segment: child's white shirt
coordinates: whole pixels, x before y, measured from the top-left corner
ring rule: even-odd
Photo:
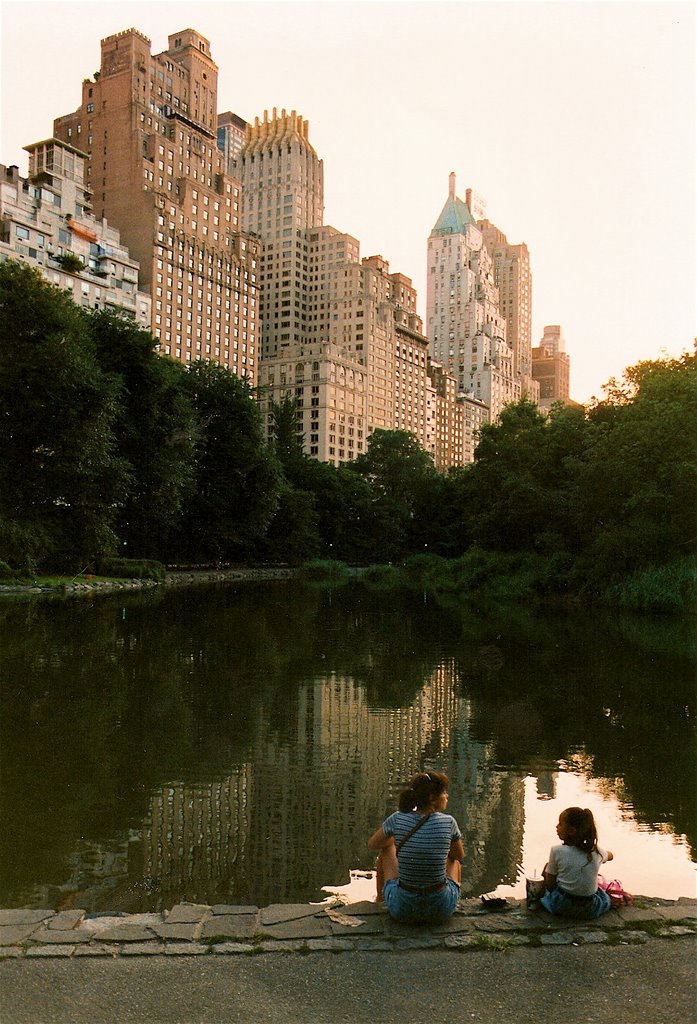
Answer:
[[[608,860],[607,851],[599,848],[591,854],[590,862],[587,853],[574,846],[563,844],[552,847],[546,871],[551,875],[556,875],[557,885],[569,893],[581,896],[592,895],[597,891],[598,885],[597,880],[600,866]]]

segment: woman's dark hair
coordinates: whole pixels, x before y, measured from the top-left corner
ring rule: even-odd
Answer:
[[[449,780],[446,774],[434,771],[417,773],[412,779],[408,787],[400,792],[398,805],[399,811],[406,812],[431,806],[443,792],[449,789]]]
[[[586,853],[590,862],[593,851],[597,851],[597,843],[598,835],[593,815],[590,809],[583,809],[579,807],[571,807],[564,810],[561,815],[569,828],[573,830],[573,835],[567,837],[564,841],[566,845],[574,846]]]

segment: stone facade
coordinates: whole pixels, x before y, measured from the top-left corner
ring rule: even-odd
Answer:
[[[428,239],[427,295],[427,330],[431,356],[457,377],[459,393],[470,396],[487,406],[491,420],[495,420],[505,405],[520,398],[521,383],[514,373],[513,352],[506,339],[506,319],[499,308],[499,292],[495,282],[493,261],[484,243],[483,235],[469,207],[455,195],[455,174],[450,174],[448,199]]]
[[[212,58],[208,40],[190,28],[170,36],[168,50],[152,56],[150,40],[133,28],[102,39],[100,71],[82,84],[82,102],[77,111],[54,120],[55,137],[86,152],[86,187],[93,193],[95,213],[117,226],[132,256],[140,263],[143,286],[152,296],[151,329],[164,352],[185,363],[201,358],[214,360],[255,384],[257,360],[257,287],[259,244],[239,230],[241,183],[230,176],[217,143],[217,67]]]
[[[296,112],[275,109],[250,125],[236,167],[243,184],[243,228],[259,235],[263,242],[261,289],[262,355],[260,378],[262,407],[271,432],[271,403],[293,396],[297,403],[297,426],[308,455],[338,465],[363,453],[374,429],[409,430],[442,467],[461,463],[463,445],[457,429],[463,417],[455,408],[454,388],[437,391],[428,374],[428,347],[416,309],[416,292],[408,276],[391,272],[387,261],[379,255],[361,259],[359,240],[324,223],[323,165],[309,141],[308,123]]]
[[[90,309],[117,309],[125,313],[144,329],[150,330],[151,297],[138,289],[139,267],[120,240],[119,232],[104,219],[96,219],[91,213],[91,198],[84,179],[85,154],[53,138],[25,147],[29,154],[29,175],[26,179],[19,176],[17,167],[0,165],[0,258],[24,262],[40,271],[43,277],[53,285],[70,292],[75,303]]]
[[[550,325],[545,327],[540,345],[532,350],[532,373],[540,388],[539,404],[542,409],[549,409],[554,402],[569,403],[570,369],[570,358],[565,349],[565,340],[559,325]]]
[[[499,305],[506,322],[506,338],[513,355],[513,374],[520,382],[522,394],[537,402],[539,398],[539,386],[532,376],[532,280],[528,247],[525,243],[509,244],[505,234],[485,218],[477,222],[486,248],[493,260],[494,280],[499,292]]]

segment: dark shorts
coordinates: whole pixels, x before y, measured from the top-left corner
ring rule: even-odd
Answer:
[[[579,919],[592,920],[609,910],[611,906],[610,898],[604,890],[598,889],[595,894],[585,897],[576,897],[557,887],[545,893],[540,902],[543,907],[553,914]]]
[[[383,888],[384,901],[390,915],[396,920],[407,923],[440,923],[451,917],[457,906],[460,896],[460,888],[452,879],[447,878],[444,888],[439,891],[422,894],[410,892],[400,887],[397,879],[391,879],[386,882]]]

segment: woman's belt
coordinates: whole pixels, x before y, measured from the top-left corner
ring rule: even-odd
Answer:
[[[408,892],[422,895],[437,892],[445,888],[446,884],[446,880],[423,887],[414,887],[406,884],[400,880],[398,882],[399,887],[407,891]]]

